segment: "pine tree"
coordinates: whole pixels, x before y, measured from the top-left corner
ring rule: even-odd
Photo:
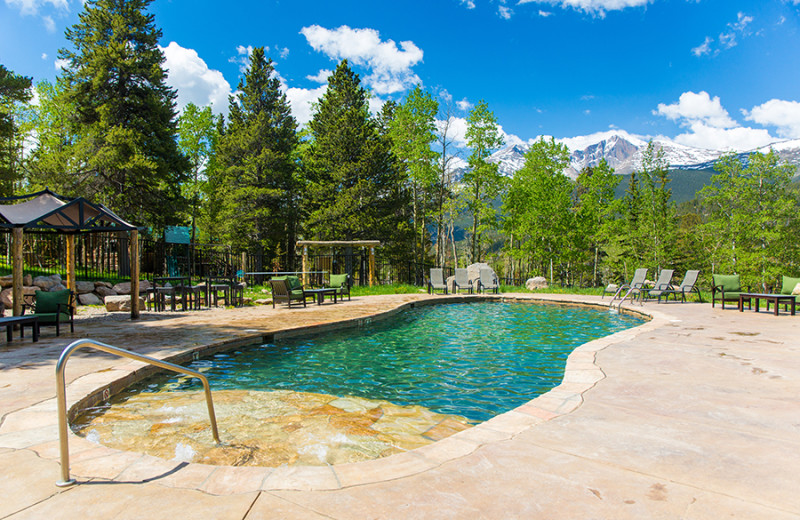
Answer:
[[[22,136],[15,116],[20,104],[27,103],[31,96],[31,79],[23,76],[17,75],[0,65],[0,196],[13,196],[15,184],[20,180],[22,174],[20,166],[22,155]]]
[[[309,126],[312,139],[304,155],[309,199],[309,209],[305,230],[310,238],[338,240],[373,239],[393,242],[399,229],[403,229],[403,217],[397,209],[407,207],[407,198],[395,160],[391,153],[389,140],[381,133],[379,123],[369,115],[367,91],[361,86],[359,77],[350,69],[347,60],[343,60],[329,78],[327,90],[319,101]]]
[[[278,250],[285,252],[294,250],[295,224],[298,214],[297,190],[295,184],[296,165],[293,156],[298,143],[297,126],[286,97],[280,90],[280,83],[271,59],[266,58],[263,46],[253,50],[248,67],[238,85],[238,93],[230,99],[229,123],[220,141],[217,159],[222,182],[215,183],[222,190],[223,206],[220,216],[225,235],[234,247],[267,254],[272,259]]]
[[[176,222],[183,205],[180,188],[189,168],[188,161],[177,148],[176,92],[166,85],[165,58],[157,44],[162,32],[156,28],[153,15],[145,13],[152,0],[87,0],[76,24],[66,31],[66,38],[75,48],[59,50],[59,57],[68,62],[63,74],[67,102],[74,103],[76,123],[81,126],[82,138],[75,149],[82,167],[64,174],[78,177],[72,184],[76,195],[83,195],[108,205],[128,219],[157,228]]]

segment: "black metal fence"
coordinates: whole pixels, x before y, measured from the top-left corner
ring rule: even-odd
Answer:
[[[242,276],[246,273],[264,273],[278,271],[301,271],[303,261],[299,255],[287,254],[278,260],[259,254],[235,252],[228,246],[213,244],[173,244],[140,237],[141,272],[143,278],[170,276],[189,276],[195,278]],[[127,233],[98,233],[76,235],[76,277],[80,280],[104,280],[113,283],[130,279],[129,237]],[[66,240],[64,235],[52,233],[26,233],[23,250],[26,274],[58,274],[66,278]],[[317,273],[311,276],[312,283],[320,285],[326,282],[329,274],[349,274],[354,285],[369,285],[369,258],[366,248],[327,254],[309,255],[307,270]],[[384,256],[379,249],[376,253],[375,276],[377,284],[404,284],[424,286],[429,278],[430,269],[439,266]],[[11,273],[11,233],[1,233],[0,239],[0,275]],[[247,275],[248,284],[264,284],[269,275]],[[526,278],[501,277],[501,283],[520,286]],[[453,267],[443,267],[445,277],[453,276]]]

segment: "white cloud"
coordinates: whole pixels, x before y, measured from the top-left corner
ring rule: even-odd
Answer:
[[[448,132],[448,137],[457,148],[467,148],[466,134],[468,127],[468,122],[466,118],[456,117],[451,117]],[[532,140],[526,141],[515,135],[505,132],[502,126],[498,124],[498,131],[504,139],[504,146],[509,146],[523,144],[529,144]],[[443,131],[444,121],[438,119],[435,123],[438,131]]]
[[[513,10],[504,5],[500,5],[498,8],[498,13],[500,17],[507,20],[511,19],[511,18],[513,14]]]
[[[786,138],[800,138],[800,102],[773,99],[754,107],[749,112],[744,110],[742,111],[746,119],[757,123],[763,126],[773,126],[777,127],[777,132],[779,136]]]
[[[721,105],[719,97],[712,98],[704,90],[699,93],[685,92],[680,96],[678,103],[668,104],[659,104],[654,114],[664,116],[688,130],[672,139],[677,143],[693,147],[717,150],[745,151],[767,145],[775,141],[768,130],[740,126]],[[771,107],[762,112],[755,107],[749,118],[768,118],[765,114],[775,114]]]
[[[711,44],[714,40],[707,36],[702,44],[696,47],[691,49],[692,54],[699,57],[700,56],[709,54],[711,51]]]
[[[306,78],[317,83],[323,84],[327,83],[329,77],[332,73],[332,71],[328,69],[322,69],[315,75],[310,75],[306,76]]]
[[[662,103],[658,104],[658,110],[652,113],[662,115],[673,121],[685,120],[691,123],[700,122],[711,127],[720,128],[729,128],[737,126],[736,122],[731,118],[726,110],[721,106],[720,98],[716,96],[712,99],[707,92],[703,91],[696,93],[688,91],[681,94],[678,103],[667,105]]]
[[[6,5],[19,9],[20,13],[24,15],[33,15],[38,13],[40,7],[46,4],[49,4],[58,9],[69,10],[67,0],[5,0]]]
[[[182,47],[173,41],[165,48],[161,48],[166,58],[165,67],[168,71],[167,83],[178,91],[177,103],[180,110],[190,102],[202,107],[211,104],[213,112],[227,114],[228,106],[228,97],[231,93],[231,87],[220,71],[210,69],[204,60],[199,56],[195,50]]]
[[[63,59],[56,59],[54,62],[54,68],[57,70],[63,70],[69,67],[69,60]]]
[[[336,60],[347,59],[355,65],[366,67],[371,70],[371,74],[364,78],[365,83],[379,94],[388,94],[402,91],[421,82],[420,78],[411,71],[411,67],[422,61],[423,51],[410,41],[400,41],[399,46],[392,40],[381,41],[378,31],[371,29],[353,29],[345,25],[333,30],[316,25],[305,27],[300,31],[314,49]]]
[[[41,58],[43,60],[47,60],[48,56],[48,54],[46,53],[42,53]]]
[[[250,57],[254,49],[252,45],[249,46],[239,45],[236,47],[237,55],[229,58],[227,62],[238,64],[240,73],[244,73],[250,64]],[[269,49],[267,46],[265,50],[266,53]]]
[[[56,25],[52,17],[48,15],[42,17],[42,22],[45,28],[48,33],[54,33],[56,30]]]
[[[553,13],[548,11],[539,10],[538,13],[539,16],[545,18],[553,15]]]
[[[314,89],[292,88],[287,88],[285,91],[288,101],[291,107],[291,111],[299,126],[303,127],[311,120],[313,113],[313,103],[317,102],[320,97],[325,93],[328,85],[322,85]]]
[[[469,9],[475,9],[476,6],[473,0],[461,0],[461,3],[467,7]]]
[[[610,11],[621,10],[632,7],[638,7],[647,5],[652,0],[519,0],[517,5],[521,5],[530,3],[549,4],[566,8],[571,8],[604,17],[606,11]]]
[[[474,105],[467,100],[467,98],[465,98],[460,101],[456,102],[456,104],[460,110],[465,111],[467,111],[471,109]]]

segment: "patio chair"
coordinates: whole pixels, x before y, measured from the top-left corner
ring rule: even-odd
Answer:
[[[56,336],[60,335],[60,327],[62,323],[65,325],[69,323],[71,332],[74,332],[74,295],[70,289],[50,292],[37,290],[35,293],[35,300],[23,305],[23,316],[27,307],[31,311],[30,315],[36,316],[40,327],[44,325],[55,325],[56,329]]]
[[[630,296],[637,297],[644,286],[648,270],[647,268],[640,268],[635,270],[634,276],[629,283],[620,285],[613,294],[610,306],[620,295],[624,295],[621,298],[620,305]]]
[[[661,297],[663,296],[666,302],[671,294],[677,301],[677,295],[681,294],[682,302],[686,302],[686,293],[696,292],[701,303],[704,302],[697,283],[700,271],[698,270],[687,270],[683,280],[678,287],[673,287],[663,291],[658,294],[658,302],[661,303]]]
[[[794,295],[796,303],[800,303],[800,290],[795,290],[796,288],[799,289],[797,284],[800,284],[800,278],[790,277],[784,275],[782,278],[782,285],[779,294],[784,295]],[[788,307],[785,304],[784,307]]]
[[[454,287],[454,291],[456,294],[462,289],[466,289],[469,295],[473,293],[473,285],[469,279],[468,274],[468,270],[464,268],[455,268]]]
[[[305,308],[308,299],[315,300],[315,294],[307,294],[304,290],[299,278],[294,276],[272,278],[269,282],[272,290],[272,303],[274,309],[276,302],[287,303],[290,309],[292,306],[292,302],[301,302]]]
[[[346,294],[348,296],[348,300],[350,300],[350,278],[348,274],[340,274],[336,275],[332,274],[331,273],[329,287],[337,289],[336,295],[342,297]]]
[[[448,293],[447,287],[444,280],[443,269],[439,268],[430,268],[430,278],[428,284],[428,294],[434,294],[436,290],[442,290],[444,295]]]
[[[712,274],[712,309],[717,301],[721,301],[724,310],[726,301],[736,301],[738,307],[739,297],[741,293],[750,291],[741,287],[740,278],[739,274],[727,275]]]
[[[499,283],[497,279],[496,275],[492,269],[482,268],[479,275],[478,285],[480,292],[489,291],[493,290],[495,294],[499,294]]]
[[[642,288],[640,292],[640,296],[643,302],[652,297],[658,297],[659,301],[662,294],[666,291],[672,288],[672,277],[675,270],[669,269],[660,270],[658,278],[652,288]]]

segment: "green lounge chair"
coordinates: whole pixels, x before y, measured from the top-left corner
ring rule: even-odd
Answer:
[[[790,277],[784,275],[782,278],[782,286],[779,294],[784,295],[791,295],[799,282],[800,284],[800,278]],[[796,303],[800,303],[800,295],[796,295],[795,298]]]
[[[348,296],[348,300],[350,300],[350,282],[348,274],[340,274],[336,275],[332,274],[331,273],[329,287],[337,289],[336,295],[343,298],[344,294]]]
[[[37,290],[35,293],[35,300],[31,303],[23,306],[23,315],[25,312],[25,307],[30,308],[31,312],[30,314],[37,317],[39,326],[46,325],[55,325],[56,329],[56,335],[59,336],[61,323],[65,324],[69,323],[71,332],[74,332],[74,295],[70,289],[50,292]]]
[[[726,301],[736,301],[738,307],[739,297],[741,293],[750,291],[741,288],[740,278],[739,274],[729,275],[712,274],[712,308],[717,301],[721,301],[723,310]]]
[[[298,277],[295,276],[274,277],[269,281],[272,291],[272,303],[274,309],[276,302],[287,303],[291,309],[292,302],[301,302],[305,308],[308,299],[315,300],[315,295],[304,292],[303,286]]]
[[[430,278],[428,284],[428,294],[434,294],[436,290],[441,290],[443,294],[447,294],[448,292],[445,282],[442,268],[430,268]]]
[[[697,286],[700,270],[687,270],[683,280],[679,286],[662,291],[658,296],[659,304],[663,295],[667,301],[669,295],[673,295],[674,299],[677,300],[677,295],[680,294],[682,298],[682,302],[686,302],[686,293],[696,292],[701,303],[703,302],[702,296]]]

